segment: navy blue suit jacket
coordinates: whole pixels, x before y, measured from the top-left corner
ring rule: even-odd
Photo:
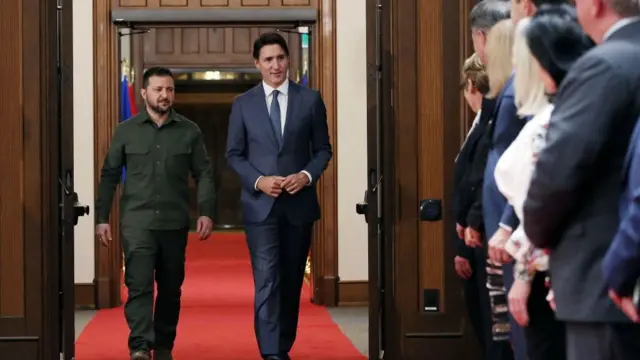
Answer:
[[[507,82],[498,97],[492,125],[492,136],[491,147],[488,153],[485,171],[483,189],[483,215],[486,236],[490,238],[498,228],[500,223],[514,230],[519,224],[519,220],[512,206],[508,204],[507,200],[500,192],[496,184],[494,175],[496,166],[498,161],[506,149],[510,146],[522,129],[527,120],[518,117],[515,102],[514,86],[513,84],[514,76],[512,75]]]
[[[304,171],[308,172],[312,179],[310,186],[304,188],[294,195],[283,192],[276,200],[283,202],[283,208],[290,221],[295,224],[312,223],[320,218],[320,210],[315,185],[332,157],[332,150],[329,139],[325,105],[318,91],[298,85],[290,80],[289,85],[286,120],[281,147],[278,144],[269,117],[264,89],[262,82],[252,89],[240,95],[233,101],[229,124],[226,157],[228,163],[239,176],[242,184],[241,200],[245,222],[255,223],[264,221],[270,213],[276,199],[255,189],[257,179],[261,176],[286,176]]]
[[[631,296],[635,285],[640,277],[640,145],[640,121],[635,127],[629,146],[623,169],[624,192],[621,197],[619,207],[620,223],[611,245],[603,261],[603,268],[606,282],[619,296]]]

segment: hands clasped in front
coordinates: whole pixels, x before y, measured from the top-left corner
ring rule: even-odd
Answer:
[[[258,181],[257,188],[264,193],[274,198],[279,196],[283,190],[293,195],[300,191],[305,186],[309,184],[309,178],[303,173],[295,173],[297,174],[292,174],[286,177],[278,176],[264,176]]]

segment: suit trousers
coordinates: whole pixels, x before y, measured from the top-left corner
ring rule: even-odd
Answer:
[[[524,328],[527,345],[528,360],[566,360],[566,351],[565,328],[564,324],[555,318],[555,314],[546,298],[549,290],[545,283],[547,272],[537,272],[531,284],[531,290],[527,304],[527,309],[529,316],[529,324]]]
[[[566,322],[567,360],[635,360],[640,359],[640,324],[620,324],[586,323]]]
[[[181,287],[183,283],[185,274],[185,255],[188,233],[188,228],[173,230],[152,230],[128,226],[121,229],[125,260],[125,284],[128,290],[128,298],[124,308],[126,320],[130,329],[129,344],[130,351],[141,350],[152,350],[156,348],[173,349],[180,310]],[[154,308],[154,279],[157,286],[157,295]]]
[[[313,223],[300,225],[291,223],[282,207],[282,202],[276,200],[270,213],[265,220],[259,223],[246,223],[245,228],[252,266],[255,287],[254,302],[254,330],[261,355],[285,355],[290,351],[296,339],[301,291],[304,278],[304,273],[307,257],[309,253]]]

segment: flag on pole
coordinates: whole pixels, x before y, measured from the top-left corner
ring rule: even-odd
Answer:
[[[119,121],[120,123],[132,117],[137,111],[134,100],[133,95],[133,87],[129,82],[126,74],[123,74],[121,82],[121,99],[120,103],[121,115]],[[123,165],[122,174],[122,183],[124,183],[126,175],[126,170]]]

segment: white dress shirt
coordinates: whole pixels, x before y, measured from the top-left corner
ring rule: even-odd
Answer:
[[[273,102],[273,93],[275,89],[279,92],[278,97],[278,102],[280,109],[281,119],[281,134],[284,135],[284,131],[287,118],[288,99],[289,99],[288,92],[289,94],[289,81],[287,78],[281,85],[276,88],[274,88],[267,84],[263,80],[262,84],[265,94],[265,98],[268,112],[270,116],[272,100]],[[311,174],[304,170],[300,171],[305,174],[309,179],[309,186],[312,182],[312,178]],[[258,182],[264,176],[259,176],[255,183],[255,189],[258,190]]]
[[[287,78],[279,87],[275,88],[272,87],[263,82],[263,86],[266,100],[267,108],[270,114],[271,109],[271,105],[273,100],[273,94],[274,90],[279,91],[278,98],[281,116],[281,134],[284,134],[284,132],[286,121],[287,110],[288,100],[289,80]]]

